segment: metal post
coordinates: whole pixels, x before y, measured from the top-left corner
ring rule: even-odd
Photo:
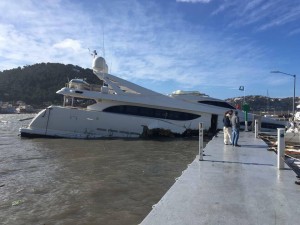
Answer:
[[[293,118],[292,118],[294,121],[295,111],[295,98],[296,92],[295,94],[296,90],[296,76],[295,74],[291,74],[279,71],[271,71],[271,73],[277,73],[286,75],[291,76],[294,78],[294,86],[293,101]]]
[[[245,86],[243,91],[244,93],[244,99],[243,104],[245,104]]]
[[[295,99],[296,85],[296,75],[293,75],[294,79],[294,85],[293,100],[293,118],[292,118],[294,122],[295,118]]]
[[[63,107],[67,106],[66,105],[66,96],[64,94],[63,101]]]
[[[285,144],[285,140],[284,135],[285,129],[283,128],[278,128],[277,131],[277,143],[278,141],[277,150],[277,168],[280,169],[284,169],[284,158]]]
[[[245,131],[249,131],[248,128],[248,123],[249,122],[245,121]]]
[[[255,129],[254,127],[255,131],[255,138],[258,138],[258,122],[255,118]]]
[[[199,123],[199,161],[203,161],[203,123]]]

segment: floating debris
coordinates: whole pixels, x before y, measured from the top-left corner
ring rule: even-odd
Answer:
[[[285,149],[285,153],[284,160],[287,165],[297,174],[297,177],[300,177],[300,147],[299,145],[295,145],[290,143],[286,143]],[[277,140],[277,136],[275,135],[270,135],[262,133],[258,135],[268,146],[268,151],[275,151],[273,152],[277,153],[277,144],[278,146]],[[294,182],[297,184],[300,184],[300,180]]]
[[[30,118],[19,119],[19,121],[24,121],[29,120],[35,118],[33,117],[28,117]]]
[[[12,202],[12,206],[17,206],[23,203],[25,201],[21,200],[17,200]]]
[[[297,159],[290,156],[286,155],[284,160],[287,165],[297,174],[297,178],[298,177],[300,176],[300,159]]]
[[[276,135],[272,135],[263,133],[260,133],[259,136],[263,141],[265,141],[268,146],[268,150],[277,152],[277,137]],[[285,148],[285,154],[289,156],[295,157],[296,158],[300,158],[300,146],[296,144],[288,143],[286,143]]]

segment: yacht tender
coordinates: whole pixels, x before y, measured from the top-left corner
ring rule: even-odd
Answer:
[[[69,82],[67,87],[64,87],[55,93],[65,96],[63,106],[51,106],[39,112],[27,127],[20,128],[21,137],[55,137],[92,139],[109,137],[128,138],[135,138],[149,135],[158,134],[187,135],[198,130],[199,123],[203,123],[204,129],[213,132],[224,127],[222,121],[225,110],[234,109],[234,107],[222,100],[211,98],[198,92],[189,92],[177,91],[168,96],[150,90],[110,74],[107,73],[108,69],[104,58],[95,55],[93,62],[93,72],[103,82],[103,86],[92,85],[80,79],[74,79]],[[273,120],[268,118],[262,118],[262,127],[274,129],[278,127],[285,127],[282,122]],[[241,124],[244,124],[244,120],[243,111],[239,112]],[[249,116],[250,120],[249,125],[253,117]]]

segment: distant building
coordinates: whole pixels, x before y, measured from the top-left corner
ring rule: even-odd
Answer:
[[[0,114],[11,114],[16,113],[16,110],[14,106],[13,108],[13,105],[8,102],[0,102]]]
[[[34,113],[35,111],[35,109],[30,105],[18,105],[20,106],[16,108],[16,112],[19,113]]]

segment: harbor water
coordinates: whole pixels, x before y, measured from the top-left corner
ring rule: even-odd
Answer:
[[[31,120],[19,121],[34,115],[22,114],[0,114],[0,220],[3,225],[53,224],[70,225],[79,224],[96,225],[139,224],[170,187],[192,161],[198,153],[198,139],[171,139],[167,138],[150,140],[140,139],[128,140],[124,139],[108,140],[41,139],[30,139],[18,137],[18,129],[23,125],[28,124]]]

